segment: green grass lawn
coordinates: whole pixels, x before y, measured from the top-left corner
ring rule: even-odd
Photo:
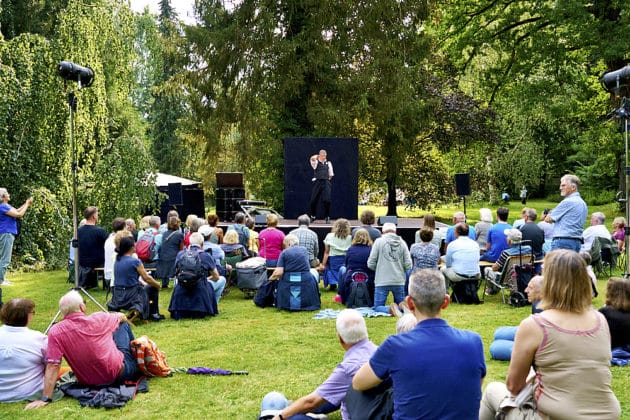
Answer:
[[[249,375],[220,377],[177,374],[168,378],[154,378],[149,381],[149,393],[139,395],[123,408],[112,410],[81,408],[76,400],[68,398],[31,412],[23,412],[24,403],[4,404],[0,405],[0,418],[94,418],[115,416],[122,418],[150,417],[155,418],[181,417],[217,419],[252,419],[257,416],[261,399],[268,391],[275,390],[285,393],[290,400],[313,391],[326,377],[344,354],[335,336],[334,320],[312,320],[314,312],[290,313],[271,308],[259,309],[238,290],[232,288],[231,293],[220,302],[220,316],[203,320],[164,321],[134,327],[136,336],[147,334],[166,352],[168,363],[173,367],[189,367],[198,366],[249,371]],[[442,315],[455,327],[474,330],[481,334],[486,352],[488,371],[486,381],[504,381],[508,363],[491,360],[488,350],[495,328],[504,325],[516,325],[529,314],[529,307],[516,309],[501,303],[499,295],[488,297],[483,305],[450,305]],[[44,331],[56,313],[58,299],[68,290],[65,271],[16,274],[9,276],[14,285],[3,289],[5,302],[14,297],[28,297],[36,301],[36,315],[31,328]],[[613,388],[622,405],[625,418],[629,418],[630,386],[629,368],[612,367]],[[377,345],[395,331],[395,318],[366,319],[371,338]],[[322,294],[322,307],[338,309],[342,306],[332,302],[333,293],[325,290]],[[161,311],[166,314],[172,288],[160,293]],[[95,289],[91,295],[101,303],[105,303],[105,292]],[[597,308],[603,304],[602,294],[593,302]],[[605,280],[599,280],[599,291],[605,290]],[[89,312],[96,310],[96,305],[88,303]],[[330,419],[341,419],[336,413]]]
[[[259,309],[238,290],[232,288],[231,293],[220,302],[220,316],[203,320],[164,321],[134,327],[134,333],[138,336],[146,334],[153,339],[166,354],[171,367],[190,367],[197,366],[249,371],[249,375],[220,377],[177,374],[168,378],[156,378],[149,381],[150,393],[139,395],[123,408],[109,411],[81,408],[76,400],[66,398],[35,411],[23,412],[24,403],[0,404],[0,418],[98,418],[102,417],[133,418],[146,417],[157,418],[182,417],[216,419],[255,419],[258,413],[262,397],[271,390],[278,390],[293,399],[313,391],[326,377],[344,355],[336,337],[334,320],[312,320],[314,312],[288,313],[271,308]],[[498,295],[488,297],[483,305],[451,305],[443,313],[444,318],[455,327],[477,331],[483,338],[488,370],[486,381],[504,381],[509,363],[491,360],[488,349],[497,326],[516,325],[529,314],[529,307],[515,309],[503,303]],[[11,273],[9,277],[14,285],[3,289],[4,301],[17,297],[28,297],[36,302],[36,315],[31,328],[44,331],[56,314],[58,299],[70,288],[65,271],[34,273]],[[630,420],[630,368],[612,367],[613,388],[622,406],[623,418]],[[366,319],[370,337],[377,345],[395,331],[395,318]],[[615,204],[590,208],[588,213],[599,210],[608,216],[607,225],[617,214]],[[334,292],[322,291],[322,308],[340,309],[341,305],[332,302]],[[166,315],[172,288],[160,292],[160,310]],[[446,222],[458,208],[445,206],[433,211]],[[600,279],[598,288],[601,295],[593,301],[597,309],[604,303],[605,279]],[[467,205],[469,220],[473,224],[478,218],[478,209],[484,205]],[[540,211],[546,207],[554,208],[555,202],[533,201],[527,204]],[[520,214],[521,204],[513,201],[510,205],[510,222]],[[426,211],[405,211],[401,208],[400,217],[421,217]],[[101,304],[105,304],[105,292],[95,289],[91,295]],[[373,208],[379,216],[386,213],[385,208]],[[94,311],[98,308],[88,301],[88,311]],[[333,414],[330,419],[340,419],[339,414]]]

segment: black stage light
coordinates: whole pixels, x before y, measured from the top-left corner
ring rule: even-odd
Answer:
[[[89,87],[93,83],[94,75],[94,71],[90,68],[81,66],[69,61],[63,61],[58,64],[57,69],[58,74],[65,80],[74,81],[78,82],[81,87]]]
[[[620,93],[620,88],[630,85],[630,64],[620,69],[606,73],[600,77],[599,81],[604,89],[609,92],[614,92],[617,97]]]

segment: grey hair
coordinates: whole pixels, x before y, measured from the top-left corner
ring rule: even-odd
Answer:
[[[527,208],[525,211],[525,213],[528,219],[533,222],[534,221],[537,219],[537,212],[535,209],[531,208]]]
[[[80,305],[83,304],[83,299],[79,293],[75,290],[71,290],[60,298],[59,303],[59,310],[61,314],[65,316],[71,313],[80,312]]]
[[[295,235],[291,234],[287,234],[283,240],[283,245],[287,248],[294,246],[299,245],[299,238]]]
[[[149,221],[149,226],[154,227],[159,227],[161,223],[161,220],[159,216],[151,216],[151,217]]]
[[[354,309],[343,309],[338,315],[336,321],[336,330],[343,341],[347,344],[354,344],[369,337],[365,320],[361,314]]]
[[[193,232],[190,236],[189,241],[191,246],[192,245],[202,246],[204,241],[204,238],[202,234],[198,232]]]
[[[605,217],[604,213],[600,212],[595,212],[591,215],[597,218],[599,220],[600,224],[604,224],[605,222]]]
[[[197,232],[201,226],[205,224],[206,223],[205,219],[199,218],[197,217],[192,220],[190,225],[189,227],[191,232]]]
[[[462,212],[455,212],[453,215],[453,219],[457,220],[459,222],[465,222],[466,220],[466,215]]]
[[[5,188],[0,188],[0,199],[4,199],[5,196],[8,195],[8,190]]]
[[[576,175],[570,174],[565,174],[561,179],[576,187],[576,189],[578,188],[580,184],[580,180]]]
[[[492,223],[493,221],[492,211],[488,208],[481,208],[479,211],[481,221],[486,222]]]
[[[430,269],[421,269],[412,273],[409,280],[409,294],[412,299],[417,310],[424,315],[430,316],[434,316],[438,314],[443,303],[446,292],[445,280],[442,274],[438,271]]]
[[[300,215],[297,220],[298,221],[298,225],[304,225],[309,226],[310,224],[310,219],[308,215],[304,214],[302,215]]]

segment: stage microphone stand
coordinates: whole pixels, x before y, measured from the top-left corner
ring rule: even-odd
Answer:
[[[78,168],[77,157],[77,146],[74,131],[74,115],[77,109],[77,104],[78,100],[74,91],[67,94],[69,113],[69,136],[71,147],[72,160],[71,164],[72,180],[72,208],[73,230],[72,248],[74,249],[74,285],[71,289],[82,293],[99,307],[103,311],[107,312],[104,306],[99,303],[93,296],[88,293],[86,289],[79,285],[79,258],[78,235],[77,187],[78,181],[77,172]],[[59,309],[51,321],[45,332],[46,335],[50,329],[55,323],[61,314]],[[82,88],[80,76],[78,79],[78,91]]]

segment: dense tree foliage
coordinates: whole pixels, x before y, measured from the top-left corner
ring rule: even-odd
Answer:
[[[281,186],[281,139],[288,136],[357,136],[360,140],[360,177],[373,185],[385,184],[392,198],[397,186],[404,186],[417,203],[424,205],[443,196],[448,180],[446,166],[437,150],[454,141],[451,131],[440,125],[452,118],[447,100],[452,94],[468,101],[461,92],[443,85],[434,68],[443,67],[433,52],[433,38],[426,30],[431,6],[425,1],[403,2],[383,0],[362,2],[350,1],[242,1],[231,10],[225,10],[222,0],[197,2],[201,26],[186,28],[192,62],[190,76],[191,108],[199,137],[207,141],[207,153],[214,156],[225,151],[235,152],[249,166],[243,168],[266,198],[278,199]],[[469,130],[467,139],[470,144],[480,140],[479,133],[489,134],[485,121],[483,130]],[[483,107],[469,107],[468,112],[483,113]],[[389,214],[395,214],[395,200],[390,200]],[[261,168],[265,168],[265,178],[259,176]],[[428,179],[436,183],[430,188],[427,184]]]
[[[43,18],[35,7],[32,15],[8,9],[0,13],[2,22],[12,22],[10,40],[0,42],[1,71],[3,76],[0,82],[0,116],[2,123],[0,134],[0,151],[4,162],[0,183],[11,191],[14,204],[19,204],[29,195],[34,195],[35,203],[23,219],[21,234],[17,242],[15,262],[35,267],[54,267],[65,263],[72,229],[71,210],[73,177],[70,163],[74,160],[71,144],[72,133],[76,147],[78,208],[97,204],[101,209],[101,223],[107,226],[114,216],[137,217],[143,209],[155,205],[155,189],[150,178],[154,165],[143,142],[144,135],[138,114],[131,105],[130,96],[133,79],[131,65],[134,52],[133,16],[127,7],[115,1],[95,1],[46,2],[44,9],[57,13],[46,17],[49,29],[36,34],[30,33],[28,18]],[[55,72],[56,65],[64,59],[92,67],[96,75],[92,87],[77,90],[77,83],[62,80]],[[73,92],[78,102],[71,131],[67,94]]]
[[[515,191],[523,185],[542,194],[547,181],[566,172],[572,172],[582,176],[586,188],[592,194],[610,190],[609,198],[614,193],[620,167],[619,160],[623,147],[613,124],[606,125],[603,116],[612,106],[619,105],[598,85],[597,78],[605,72],[619,68],[628,63],[627,46],[630,41],[629,25],[630,3],[613,0],[600,0],[588,3],[575,0],[546,2],[534,1],[454,0],[440,17],[440,31],[443,48],[462,71],[459,85],[467,92],[491,105],[497,113],[500,143],[491,158],[489,169],[497,187]]]

